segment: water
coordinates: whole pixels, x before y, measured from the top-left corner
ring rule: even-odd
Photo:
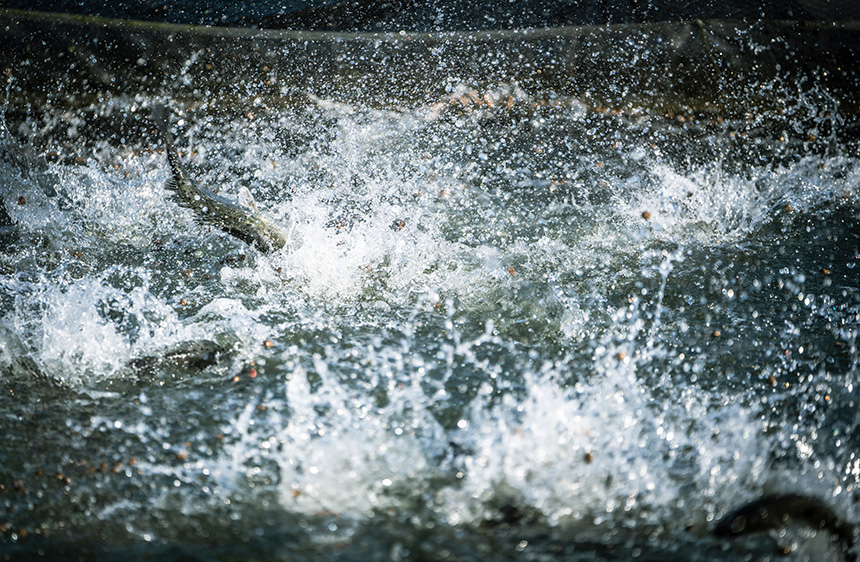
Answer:
[[[718,541],[709,531],[726,512],[766,492],[799,492],[823,499],[850,522],[858,521],[858,331],[860,320],[857,140],[841,134],[844,117],[817,92],[803,92],[787,102],[788,111],[715,119],[610,112],[568,99],[546,104],[511,86],[474,94],[463,87],[435,104],[389,111],[322,99],[300,106],[222,111],[216,101],[174,106],[173,126],[191,174],[232,199],[249,190],[259,207],[290,233],[288,248],[268,256],[204,225],[166,198],[167,160],[151,135],[118,140],[87,124],[92,115],[148,115],[151,98],[115,95],[78,112],[50,108],[4,124],[0,165],[3,203],[18,232],[7,237],[0,264],[0,552],[7,557],[194,560],[552,560],[771,559],[779,555],[772,537]],[[841,558],[821,535],[791,529],[778,540],[792,560]]]
[[[562,0],[523,0],[512,2],[445,0],[429,4],[418,2],[344,2],[333,0],[256,0],[252,2],[217,0],[175,0],[169,4],[154,2],[106,2],[83,0],[1,0],[4,7],[56,13],[90,15],[125,19],[202,25],[352,31],[426,31],[556,27],[567,25],[595,25],[609,23],[631,23],[722,19],[737,20],[859,20],[860,13],[850,0],[832,0],[824,3],[805,0],[771,0],[753,5],[735,0],[723,2],[648,0],[633,5],[621,2],[593,2]]]

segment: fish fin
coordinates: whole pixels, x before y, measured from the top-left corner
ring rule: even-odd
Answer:
[[[242,206],[249,210],[258,211],[257,205],[255,200],[253,196],[248,188],[243,186],[239,190],[237,199],[237,203]]]
[[[180,184],[174,177],[171,177],[165,182],[164,187],[169,193],[167,198],[178,205],[178,206],[195,210],[194,202],[189,199],[190,195]]]

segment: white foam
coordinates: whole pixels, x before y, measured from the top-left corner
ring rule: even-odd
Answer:
[[[130,357],[130,344],[126,335],[119,332],[116,325],[99,313],[97,306],[101,300],[117,294],[115,289],[107,287],[98,279],[84,279],[61,288],[49,288],[43,295],[44,311],[40,322],[41,336],[37,343],[39,364],[43,366],[48,376],[67,384],[77,385],[86,380],[108,378],[125,364]]]
[[[324,152],[310,151],[291,160],[276,153],[277,166],[259,165],[273,149],[265,133],[240,152],[240,162],[255,180],[289,186],[290,198],[257,204],[292,232],[292,246],[268,256],[249,250],[242,265],[220,266],[212,282],[192,288],[199,309],[188,315],[174,303],[173,290],[156,289],[151,276],[172,272],[127,265],[139,283],[120,288],[110,278],[122,266],[94,264],[85,273],[41,268],[32,281],[1,281],[19,297],[4,320],[22,339],[0,354],[4,367],[22,347],[54,381],[85,389],[121,374],[127,362],[182,342],[222,335],[240,342],[244,359],[258,359],[261,341],[312,328],[350,345],[310,340],[311,352],[290,345],[265,357],[277,382],[239,405],[223,429],[226,444],[210,458],[175,467],[154,460],[137,465],[144,475],[174,475],[183,486],[204,470],[216,485],[218,500],[242,493],[260,472],[269,477],[280,508],[312,516],[328,513],[365,521],[377,513],[420,508],[455,526],[495,519],[505,502],[536,513],[551,525],[602,532],[639,526],[672,535],[676,518],[704,533],[715,517],[765,490],[811,489],[857,475],[857,467],[819,466],[795,476],[772,467],[773,448],[786,445],[799,463],[816,463],[824,453],[809,436],[765,426],[759,405],[737,395],[671,382],[676,363],[661,342],[663,292],[687,246],[741,244],[784,214],[786,204],[799,212],[856,195],[860,169],[853,159],[808,157],[789,165],[730,175],[716,166],[683,171],[651,160],[640,146],[630,155],[640,168],[635,178],[619,181],[611,199],[577,206],[572,199],[536,210],[516,199],[537,196],[482,184],[463,154],[426,157],[418,144],[425,127],[444,126],[444,119],[333,109],[338,136]],[[197,258],[219,260],[240,243],[222,243],[164,196],[166,169],[160,155],[128,156],[129,180],[95,165],[53,168],[75,197],[76,209],[64,213],[46,196],[13,210],[19,225],[55,235],[55,245],[67,253],[83,245],[125,244],[143,250],[154,238],[210,237],[213,250]],[[549,217],[519,238],[499,233],[545,210]],[[458,373],[471,370],[483,378],[473,396],[472,380],[456,381]],[[203,177],[216,178],[230,162],[213,161]],[[214,159],[220,141],[203,139],[203,153]],[[444,419],[449,400],[461,419]],[[142,422],[127,429],[141,435],[152,427]],[[613,308],[635,286],[626,308]],[[511,188],[541,187],[533,178]],[[12,194],[30,190],[23,179]],[[243,190],[227,180],[226,193]]]

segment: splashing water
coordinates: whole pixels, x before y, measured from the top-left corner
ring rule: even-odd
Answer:
[[[574,102],[535,108],[521,91],[513,107],[487,104],[477,111],[451,102],[413,110],[385,111],[319,101],[308,106],[228,116],[205,105],[180,108],[175,131],[191,175],[230,199],[250,190],[260,208],[290,233],[288,248],[267,256],[203,225],[165,197],[165,155],[142,140],[115,146],[88,135],[79,118],[59,111],[28,120],[34,150],[22,153],[13,132],[3,132],[3,202],[19,233],[3,251],[0,285],[0,381],[4,443],[0,451],[0,533],[9,544],[69,545],[86,552],[182,553],[182,545],[197,545],[208,557],[332,559],[645,558],[733,559],[772,548],[754,540],[724,546],[707,533],[723,512],[765,491],[801,491],[827,499],[854,522],[858,484],[857,339],[860,316],[857,222],[860,161],[837,139],[790,142],[743,121],[696,124],[596,112]],[[116,98],[108,111],[147,112],[148,100]]]

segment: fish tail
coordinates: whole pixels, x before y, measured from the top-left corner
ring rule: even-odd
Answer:
[[[167,118],[167,111],[163,103],[157,101],[152,108],[152,118],[155,125],[158,130],[164,144],[167,157],[173,176],[173,182],[168,182],[167,188],[175,191],[183,182],[187,182],[188,178],[186,173],[180,162],[178,153],[175,148],[173,141],[173,137],[169,130]]]

